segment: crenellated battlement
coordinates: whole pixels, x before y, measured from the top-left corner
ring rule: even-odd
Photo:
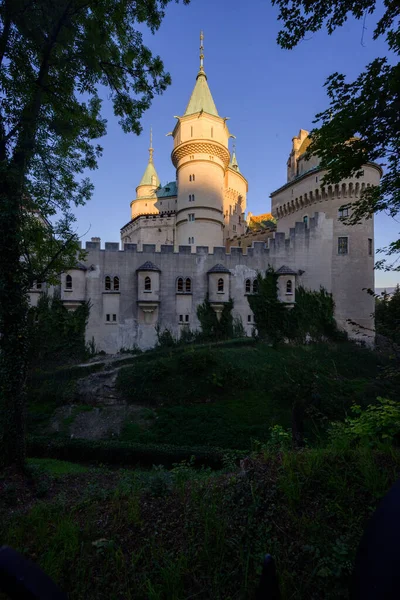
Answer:
[[[278,231],[267,242],[253,241],[251,247],[244,248],[240,247],[232,247],[227,252],[224,246],[219,247],[197,246],[194,253],[190,245],[180,245],[177,251],[172,244],[166,245],[161,245],[159,250],[156,249],[156,244],[143,244],[142,249],[138,249],[138,245],[133,243],[124,243],[121,248],[120,242],[105,242],[103,249],[101,246],[101,241],[87,241],[85,247],[86,251],[98,251],[108,253],[122,252],[126,253],[163,255],[167,254],[175,256],[184,255],[200,256],[211,255],[219,259],[232,256],[251,256],[262,254],[268,255],[284,248],[288,249],[294,246],[308,241],[313,233],[326,218],[324,213],[320,213],[316,212],[314,216],[309,219],[308,227],[304,222],[296,222],[295,227],[290,229],[289,235]]]
[[[352,182],[316,187],[296,197],[292,198],[288,201],[276,207],[274,212],[276,217],[280,219],[320,202],[339,199],[343,201],[344,204],[353,202],[361,197],[365,189],[370,187],[371,183],[359,182]]]

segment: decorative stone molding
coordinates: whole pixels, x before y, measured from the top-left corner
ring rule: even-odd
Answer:
[[[186,156],[192,154],[206,154],[216,156],[224,163],[225,168],[229,167],[230,155],[228,149],[220,143],[207,141],[208,142],[195,141],[193,142],[186,142],[181,144],[174,149],[171,155],[172,162],[176,168],[179,161]]]

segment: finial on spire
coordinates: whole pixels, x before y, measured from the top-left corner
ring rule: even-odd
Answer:
[[[149,156],[149,162],[153,162],[153,155],[154,151],[152,143],[153,140],[152,127],[150,127],[150,139]]]
[[[204,72],[204,63],[203,65],[204,57],[204,47],[203,45],[204,35],[202,30],[200,33],[200,72]]]
[[[236,142],[234,142],[232,146],[233,154],[235,154],[236,150]]]

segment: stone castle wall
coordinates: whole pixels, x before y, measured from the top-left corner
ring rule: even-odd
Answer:
[[[253,319],[245,291],[246,279],[254,279],[258,272],[265,272],[269,264],[276,270],[285,265],[299,272],[295,284],[318,290],[322,285],[329,291],[335,291],[333,279],[332,260],[333,220],[326,217],[324,213],[315,213],[306,229],[304,223],[296,223],[287,236],[279,232],[267,243],[255,242],[251,248],[231,248],[229,253],[222,247],[213,248],[210,252],[209,247],[197,247],[194,254],[189,246],[180,246],[177,253],[171,245],[162,245],[159,252],[154,244],[145,244],[140,252],[135,244],[125,244],[121,251],[118,243],[106,243],[102,250],[99,242],[87,242],[86,271],[69,271],[73,278],[73,289],[68,291],[62,283],[62,299],[71,302],[85,299],[91,301],[92,305],[87,332],[87,340],[94,338],[97,349],[112,353],[116,352],[122,347],[130,348],[136,345],[144,349],[151,347],[156,343],[156,325],[170,329],[174,336],[179,337],[182,327],[200,328],[196,313],[197,306],[203,302],[209,292],[209,270],[218,263],[230,270],[228,295],[221,300],[234,299],[233,315],[241,319],[248,336],[252,333]],[[146,304],[138,288],[139,277],[144,273],[136,271],[149,260],[161,271],[147,274],[157,277],[157,297],[150,296]],[[177,293],[177,277],[191,280],[191,293]],[[118,277],[118,290],[105,290],[105,276]],[[340,314],[345,313],[345,303],[340,297],[335,301]],[[345,320],[340,323],[345,327]]]

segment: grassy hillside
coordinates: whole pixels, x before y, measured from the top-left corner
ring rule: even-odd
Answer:
[[[151,426],[143,429],[132,423],[126,425],[122,438],[140,442],[166,443],[180,445],[205,445],[243,449],[250,448],[252,439],[266,441],[270,425],[278,424],[288,427],[291,421],[291,411],[294,401],[301,399],[307,407],[306,432],[313,439],[323,433],[325,422],[343,418],[353,402],[364,405],[374,400],[377,395],[389,395],[394,393],[390,383],[381,376],[384,364],[377,354],[351,344],[324,344],[298,347],[282,346],[277,349],[261,343],[253,345],[223,348],[205,348],[189,347],[185,350],[173,350],[161,356],[145,355],[120,372],[117,384],[128,401],[149,407],[154,417]]]
[[[29,466],[31,477],[27,480],[9,473],[0,478],[0,537],[3,543],[12,546],[39,563],[69,595],[70,600],[186,600],[190,598],[221,600],[252,599],[259,578],[263,554],[269,551],[276,559],[283,600],[311,600],[347,598],[347,590],[357,545],[367,520],[380,499],[397,477],[400,467],[400,453],[392,449],[376,451],[361,448],[343,453],[332,450],[311,450],[260,455],[247,459],[244,471],[227,460],[225,471],[193,470],[188,463],[176,465],[170,472],[157,467],[147,472],[123,470],[94,469],[54,460],[31,460]]]

